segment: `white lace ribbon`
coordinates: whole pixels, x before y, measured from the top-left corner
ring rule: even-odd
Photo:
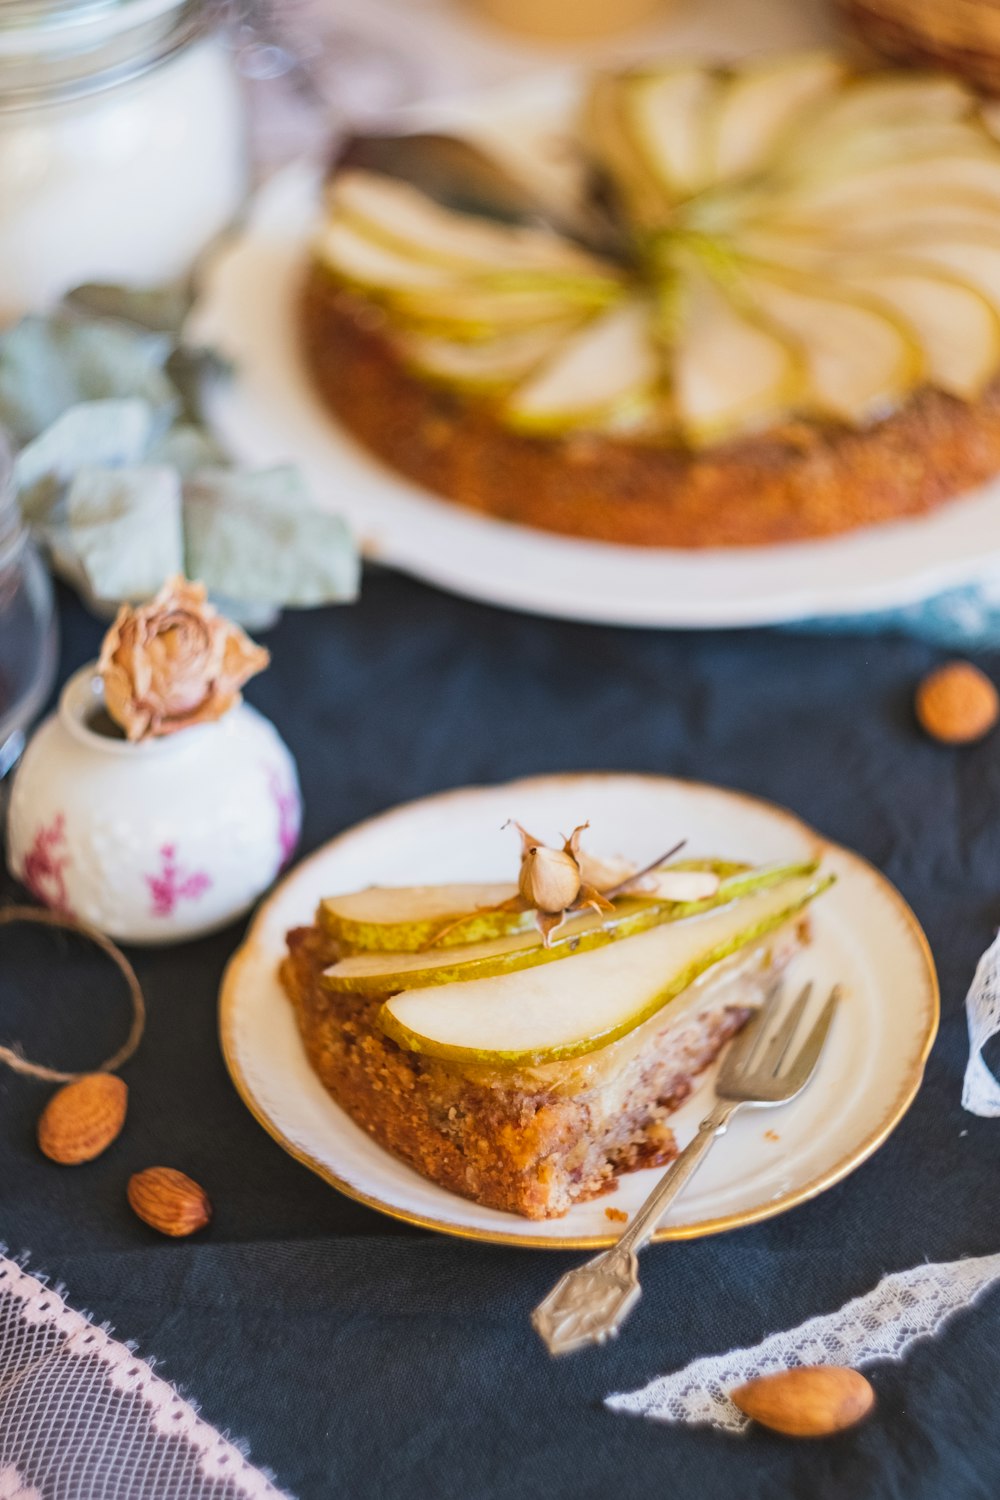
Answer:
[[[639,1391],[608,1396],[605,1404],[613,1410],[645,1416],[659,1421],[710,1425],[733,1432],[743,1432],[750,1423],[729,1398],[730,1391],[754,1378],[799,1365],[833,1364],[856,1367],[879,1361],[900,1359],[916,1340],[935,1334],[952,1314],[970,1303],[1000,1276],[1000,1254],[939,1264],[925,1264],[884,1277],[872,1291],[850,1302],[836,1312],[815,1317],[795,1329],[775,1333],[756,1346],[701,1358],[680,1370],[657,1379]]]
[[[282,1500],[263,1472],[253,1467],[239,1448],[198,1416],[197,1411],[130,1349],[68,1305],[60,1294],[14,1262],[0,1255],[0,1500],[77,1500],[98,1494],[106,1500],[146,1500],[153,1494],[176,1500]]]
[[[987,1066],[982,1056],[982,1051],[987,1041],[1000,1031],[1000,933],[981,958],[966,999],[966,1006],[970,1051],[963,1087],[962,1104],[969,1112],[986,1117],[1000,1117],[1000,1083]]]

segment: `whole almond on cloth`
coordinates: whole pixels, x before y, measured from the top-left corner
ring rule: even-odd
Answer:
[[[168,1167],[151,1167],[134,1174],[129,1180],[127,1190],[128,1202],[138,1217],[158,1232],[173,1237],[182,1237],[192,1234],[206,1226],[212,1217],[212,1208],[209,1198],[199,1184],[182,1172]]]
[[[785,1435],[799,1437],[821,1437],[840,1432],[856,1424],[872,1410],[875,1400],[873,1388],[864,1376],[851,1368],[832,1366],[802,1366],[756,1379],[730,1392],[732,1402],[750,1418],[764,1426]]]
[[[994,684],[984,673],[970,663],[957,660],[945,664],[928,674],[918,686],[915,702],[916,714],[921,725],[929,735],[945,743],[954,744],[971,743],[984,737],[994,726],[1000,716],[1000,697]]]
[[[38,1147],[50,1159],[60,1164],[73,1165],[91,1161],[103,1152],[119,1135],[126,1117],[128,1094],[127,1085],[113,1073],[96,1073],[83,1076],[63,1086],[51,1096],[39,1119],[37,1133]]]

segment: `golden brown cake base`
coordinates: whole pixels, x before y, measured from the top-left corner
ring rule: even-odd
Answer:
[[[563,1215],[573,1204],[616,1189],[619,1174],[668,1162],[678,1151],[666,1118],[690,1093],[695,1079],[749,1016],[746,988],[723,992],[710,1008],[695,1009],[679,1023],[664,1017],[589,1057],[519,1072],[453,1064],[402,1050],[374,1025],[381,999],[333,993],[320,984],[322,971],[339,957],[336,945],[317,926],[292,930],[280,978],[292,1003],[312,1067],[337,1103],[381,1145],[439,1185],[479,1203],[537,1220]]]
[[[316,265],[306,276],[300,307],[301,336],[309,371],[326,404],[355,436],[388,465],[442,496],[508,521],[574,536],[632,545],[685,548],[746,546],[823,537],[925,513],[1000,472],[1000,383],[973,404],[935,391],[921,391],[898,414],[860,431],[802,422],[695,454],[674,448],[594,436],[555,440],[523,436],[498,424],[485,402],[458,396],[409,372],[385,332],[380,310],[341,289]]]

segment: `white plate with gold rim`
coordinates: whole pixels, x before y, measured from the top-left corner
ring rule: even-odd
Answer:
[[[910,605],[957,586],[996,576],[1000,566],[1000,483],[993,483],[922,518],[883,525],[825,540],[748,548],[681,550],[619,546],[565,537],[479,515],[430,493],[375,459],[338,425],[314,390],[299,353],[296,299],[321,209],[321,181],[315,168],[297,163],[274,176],[254,201],[244,228],[213,260],[189,332],[235,360],[235,380],[217,387],[210,400],[210,420],[224,443],[246,464],[297,462],[319,503],[345,516],[366,557],[418,576],[450,591],[514,609],[609,624],[686,628],[747,627],[829,616],[858,615]],[[565,155],[546,151],[580,88],[579,72],[545,73],[465,99],[438,101],[401,115],[409,128],[444,129],[474,135],[544,186],[565,173]]]
[[[502,824],[514,816],[543,838],[590,819],[589,847],[645,861],[676,838],[687,836],[687,852],[759,863],[792,860],[818,852],[838,883],[813,907],[813,942],[795,964],[794,979],[813,978],[820,993],[839,980],[846,992],[816,1077],[803,1096],[777,1113],[744,1113],[666,1217],[657,1238],[691,1238],[755,1222],[802,1203],[845,1177],[883,1143],[915,1096],[939,1018],[935,966],[921,928],[900,895],[872,866],[846,849],[826,843],[789,812],[741,793],[665,778],[624,774],[551,776],[442,794],[395,808],[341,835],[295,868],[261,908],[224,978],[220,1003],[221,1040],[227,1066],[244,1101],[265,1129],[294,1156],[347,1195],[407,1222],[459,1236],[534,1247],[581,1248],[610,1243],[616,1235],[604,1209],[636,1210],[656,1179],[655,1170],[626,1175],[614,1195],[576,1206],[563,1219],[535,1222],[475,1204],[434,1185],[380,1147],[335,1104],[312,1071],[276,973],[288,928],[310,922],[320,897],[369,885],[507,879],[518,854]],[[711,1092],[708,1078],[671,1121],[682,1146],[693,1134]]]

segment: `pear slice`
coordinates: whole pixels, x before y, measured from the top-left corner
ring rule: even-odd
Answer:
[[[580,320],[578,318],[532,328],[480,342],[460,342],[430,335],[411,334],[400,339],[400,348],[408,364],[425,376],[453,389],[485,392],[503,390],[523,379],[554,353],[564,338],[578,326]]]
[[[827,95],[843,77],[844,65],[832,53],[818,51],[775,57],[749,63],[733,74],[717,96],[708,121],[708,176],[719,182],[762,169],[774,150],[785,143],[788,132],[800,115]]]
[[[757,307],[806,351],[808,374],[807,406],[853,424],[870,419],[895,406],[922,379],[926,362],[916,332],[887,304],[803,273],[771,267],[756,267],[746,275],[745,288]]]
[[[449,927],[441,946],[454,946],[488,940],[533,927],[534,912],[494,910],[518,894],[516,884],[464,883],[406,887],[375,887],[323,899],[317,919],[327,934],[348,948],[400,953],[417,951],[430,944],[445,927]]]
[[[1000,200],[958,191],[953,194],[938,194],[929,200],[924,192],[915,192],[870,204],[860,221],[851,220],[833,228],[828,240],[832,246],[850,247],[887,245],[905,253],[913,236],[921,238],[943,231],[960,237],[969,231],[974,235],[983,232],[1000,241]]]
[[[579,320],[617,298],[617,288],[609,290],[609,284],[595,281],[575,287],[570,281],[562,284],[520,284],[515,280],[501,285],[484,281],[469,282],[454,281],[447,285],[400,288],[388,297],[388,313],[398,325],[420,333],[461,342],[487,340],[539,327],[564,327],[571,318]]]
[[[770,200],[762,200],[761,217],[765,217],[773,229],[788,225],[813,227],[819,234],[855,221],[862,223],[868,212],[882,205],[923,198],[925,203],[966,193],[981,200],[1000,203],[1000,151],[984,144],[982,151],[934,154],[881,164],[830,179],[818,174],[800,176],[797,181],[774,191]]]
[[[417,953],[386,954],[372,951],[352,954],[325,971],[323,984],[334,991],[374,995],[495,976],[545,964],[631,937],[652,927],[693,917],[764,890],[815,873],[815,863],[746,870],[724,880],[710,896],[689,901],[665,900],[654,897],[623,897],[616,900],[613,913],[584,912],[568,918],[544,947],[539,933],[517,934],[467,946],[432,949]]]
[[[384,293],[394,289],[447,286],[454,278],[454,273],[444,267],[406,255],[373,241],[348,223],[335,219],[326,225],[317,239],[315,253],[320,262],[341,280],[374,294]]]
[[[900,258],[872,257],[846,261],[839,272],[846,283],[894,308],[916,331],[926,355],[928,379],[942,389],[966,400],[977,398],[1000,366],[1000,317],[988,298],[972,285],[949,273]],[[1000,250],[996,259],[1000,269]]]
[[[636,75],[626,82],[626,113],[627,125],[654,176],[658,179],[668,200],[688,197],[703,187],[711,176],[709,122],[721,84],[719,74],[699,64],[684,64],[668,70]]]
[[[574,273],[598,273],[611,269],[582,249],[550,231],[506,225],[443,208],[418,189],[402,181],[363,170],[347,170],[336,175],[330,192],[334,217],[397,254],[462,271],[521,268]]]
[[[686,921],[657,927],[620,944],[612,944],[559,963],[536,966],[496,977],[406,991],[388,1000],[379,1011],[379,1027],[404,1049],[469,1064],[534,1066],[597,1051],[649,1019],[715,965],[794,919],[831,881],[808,876],[750,896],[723,909]]]
[[[870,131],[910,122],[945,123],[960,121],[973,113],[977,103],[970,90],[957,79],[946,74],[925,74],[897,71],[871,76],[861,75],[827,98],[799,134],[799,139],[810,145],[820,136],[827,140],[835,133]]]
[[[502,411],[506,422],[522,430],[541,433],[557,433],[645,409],[655,392],[660,375],[659,357],[652,338],[649,307],[634,299],[604,314],[564,342],[560,350],[509,397]]]
[[[958,156],[987,157],[991,150],[980,127],[973,123],[959,122],[940,123],[918,120],[885,127],[854,131],[810,141],[808,137],[786,152],[781,170],[788,178],[797,175],[811,188],[825,182],[876,170],[884,166]]]
[[[594,162],[602,168],[612,195],[630,223],[642,229],[659,226],[669,214],[670,204],[662,185],[636,141],[629,110],[630,75],[600,74],[593,80],[584,98],[580,122],[581,136]]]
[[[1000,238],[988,231],[968,229],[961,232],[941,231],[914,232],[907,238],[906,251],[907,259],[938,268],[960,279],[986,297],[994,308],[1000,309]]]
[[[678,420],[687,439],[694,444],[712,443],[739,431],[762,427],[780,416],[796,399],[805,384],[804,357],[793,342],[751,309],[736,306],[712,279],[700,269],[689,269],[683,280],[680,293],[681,325],[674,352],[673,391]]]

